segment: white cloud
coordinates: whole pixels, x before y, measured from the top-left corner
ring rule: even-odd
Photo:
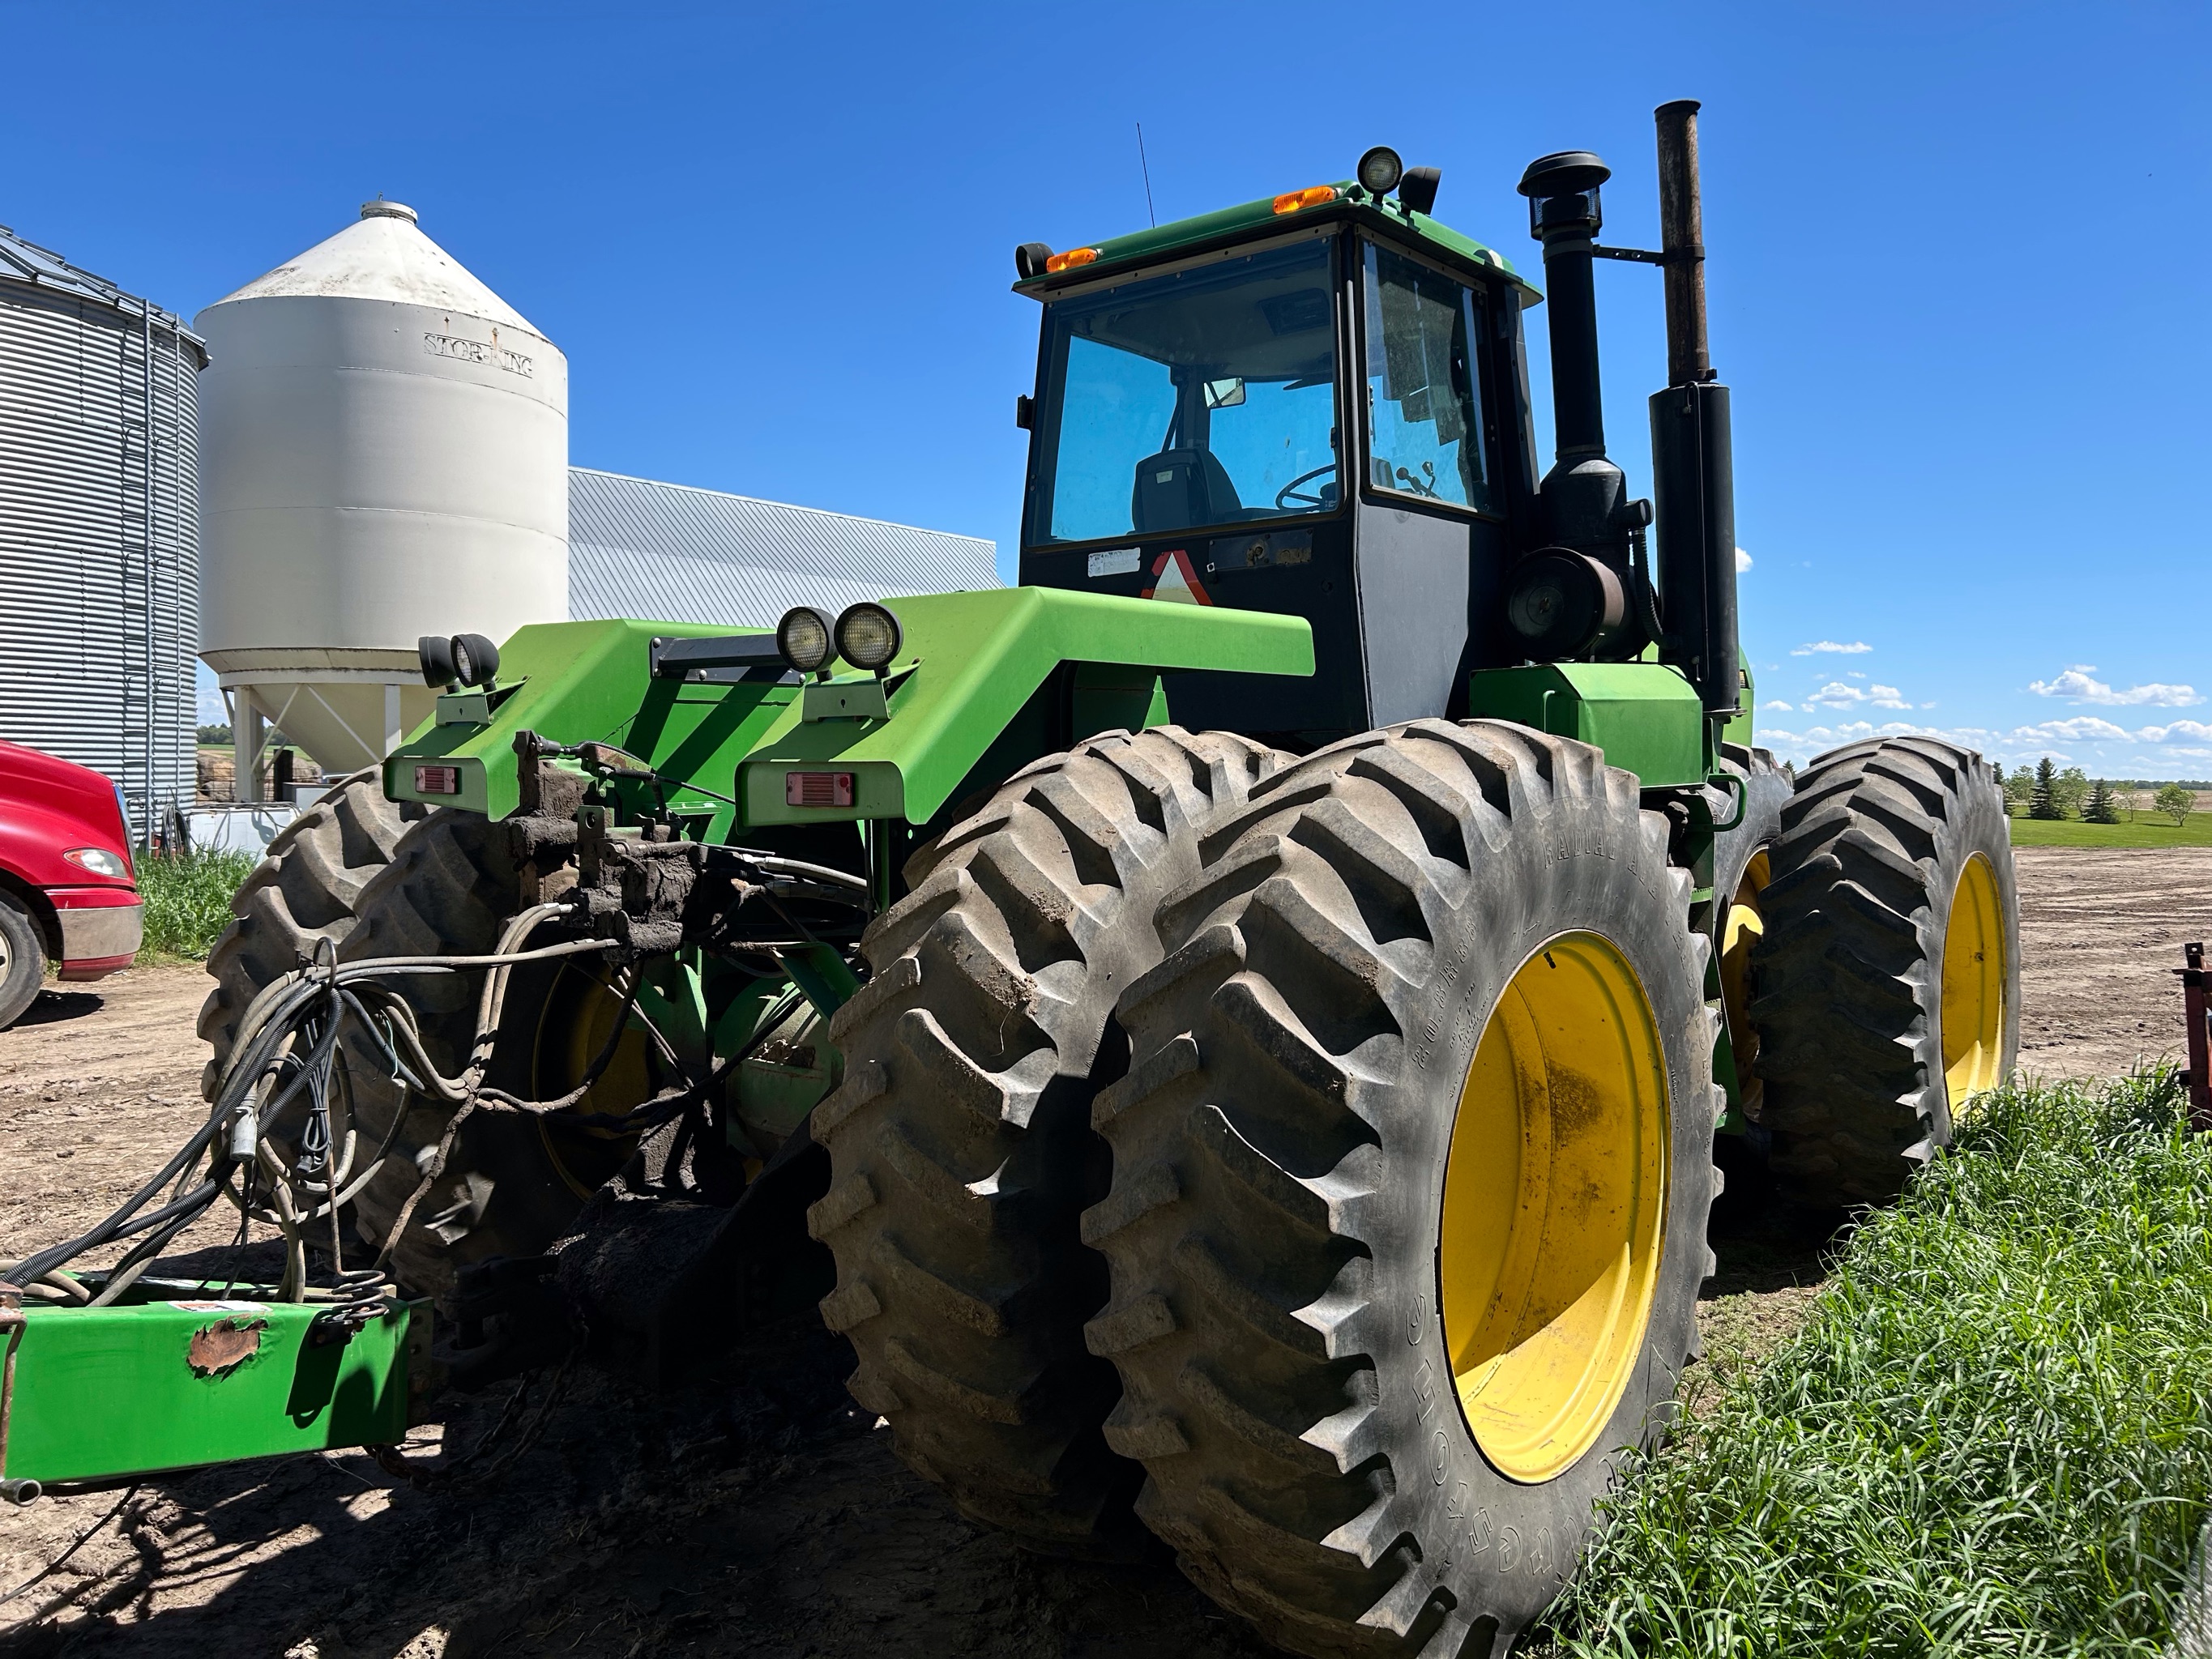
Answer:
[[[1839,642],[1826,640],[1806,643],[1790,652],[1793,656],[1803,656],[1819,653],[1858,654],[1870,653],[1873,648],[1870,644],[1863,641]]]
[[[1845,671],[1847,678],[1853,679],[1863,680],[1869,678],[1864,671]]]
[[[1735,550],[1735,568],[1738,574],[1745,573],[1753,568],[1753,561],[1751,556],[1739,546]]]
[[[1763,711],[1771,711],[1791,712],[1796,706],[1784,700],[1771,700],[1759,706]]]
[[[1910,709],[1912,706],[1910,701],[1903,698],[1898,688],[1875,683],[1871,685],[1871,698],[1874,707],[1890,709]]]
[[[2051,681],[2032,681],[2028,689],[2036,695],[2102,706],[2142,706],[2182,707],[2200,703],[2205,700],[2189,685],[2148,682],[2121,690],[2094,678],[2095,668],[2090,664],[2070,666]]]
[[[1845,709],[1867,701],[1869,694],[1857,687],[1841,681],[1832,681],[1811,695],[1804,706],[1808,710],[1816,708]]]
[[[2162,726],[2146,726],[2134,734],[2138,740],[2149,743],[2165,744],[2180,742],[2204,742],[2212,739],[2212,726],[2202,722],[2184,720]]]
[[[2106,743],[2133,741],[2134,735],[2115,724],[2098,717],[2081,716],[2020,726],[2008,734],[2014,743]]]

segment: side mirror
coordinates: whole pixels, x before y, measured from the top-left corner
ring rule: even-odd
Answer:
[[[1204,384],[1205,404],[1208,410],[1243,405],[1247,400],[1246,383],[1241,376],[1208,381]]]

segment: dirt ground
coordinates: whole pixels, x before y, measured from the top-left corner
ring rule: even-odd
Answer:
[[[66,1564],[0,1606],[0,1638],[11,1655],[94,1654],[121,1642],[149,1655],[289,1655],[291,1659],[457,1659],[526,1655],[968,1656],[1004,1659],[1224,1659],[1265,1650],[1182,1579],[1167,1557],[1115,1568],[1038,1560],[955,1515],[842,1395],[849,1352],[809,1317],[757,1335],[708,1376],[660,1395],[580,1366],[566,1376],[542,1436],[491,1490],[468,1495],[416,1491],[361,1454],[315,1455],[148,1481],[135,1491],[71,1493],[0,1513],[0,1597],[92,1530]],[[205,1048],[192,1033],[205,979],[196,968],[147,968],[84,989],[51,987],[0,1047],[0,1260],[98,1218],[191,1130]],[[2106,1074],[2180,1047],[2179,943],[2212,933],[2212,849],[2154,854],[2036,848],[2018,853],[2023,916],[2022,1065],[2047,1078]],[[1788,1335],[1818,1290],[1819,1244],[1722,1228],[1722,1273],[1700,1309],[1708,1363],[1692,1374],[1694,1404]],[[473,1443],[508,1401],[505,1385],[475,1401],[448,1397],[446,1420],[416,1431],[410,1455]],[[211,1222],[179,1248],[219,1243]]]

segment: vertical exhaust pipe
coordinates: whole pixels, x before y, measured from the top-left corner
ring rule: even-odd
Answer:
[[[1707,342],[1697,125],[1698,100],[1683,100],[1662,105],[1656,112],[1669,385],[1650,398],[1659,569],[1657,585],[1668,636],[1661,654],[1686,672],[1710,716],[1724,719],[1740,712],[1741,680],[1738,635],[1732,456],[1729,390],[1715,380]]]
[[[1537,506],[1544,544],[1525,555],[1509,580],[1506,619],[1532,656],[1540,660],[1626,654],[1642,642],[1632,611],[1632,539],[1644,526],[1643,504],[1627,501],[1625,476],[1606,455],[1593,270],[1601,217],[1601,189],[1611,170],[1591,152],[1571,151],[1546,155],[1530,164],[1516,188],[1530,200],[1530,234],[1542,244],[1553,377],[1557,459],[1539,486]]]

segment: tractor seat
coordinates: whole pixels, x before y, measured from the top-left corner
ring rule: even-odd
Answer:
[[[1139,462],[1135,470],[1132,503],[1133,529],[1139,535],[1237,520],[1247,514],[1222,463],[1209,451],[1190,447],[1164,450]]]

